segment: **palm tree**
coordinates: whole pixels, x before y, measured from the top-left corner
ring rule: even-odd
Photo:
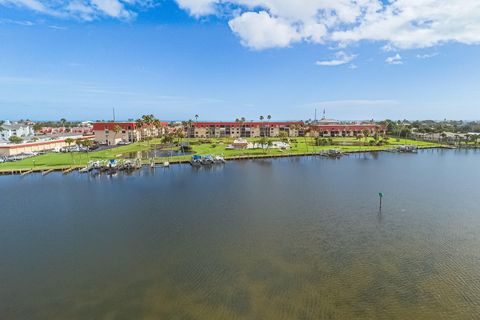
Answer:
[[[83,141],[82,145],[86,148],[87,148],[87,154],[89,150],[89,148],[93,146],[93,141],[91,140],[83,140],[82,143]]]
[[[283,131],[280,131],[278,137],[279,137],[281,141],[286,142],[288,142],[288,136],[287,132]]]
[[[65,144],[66,142],[69,147],[74,141],[74,139],[70,138],[66,138],[65,140]]]
[[[185,137],[183,129],[179,128],[175,131],[175,134],[178,139],[178,144],[181,145],[181,140]]]
[[[60,122],[63,127],[65,127],[65,126],[67,122],[68,121],[64,118],[62,118],[61,117]]]
[[[116,141],[116,137],[118,133],[122,131],[122,127],[117,124],[113,127],[114,135],[114,145]]]
[[[447,136],[448,135],[444,132],[443,131],[440,135],[442,138],[444,142],[445,140],[445,139]]]
[[[303,132],[304,130],[304,137],[305,143],[307,147],[307,154],[308,152],[308,144],[307,137],[311,131],[311,130],[310,126],[305,126]]]
[[[262,131],[264,131],[264,126],[263,124],[264,116],[260,116],[259,118],[262,123],[261,126],[260,132],[260,136],[262,136]]]
[[[366,143],[368,138],[370,134],[369,130],[365,129],[362,131],[363,136],[365,140],[365,144]]]
[[[244,126],[245,121],[246,123],[246,119],[245,117],[241,117],[240,120],[240,137],[241,137],[242,129]]]
[[[191,130],[192,132],[192,128],[194,128],[193,133],[193,137],[195,137],[195,128],[193,124],[193,122],[190,118],[190,121],[189,119],[187,123],[188,125],[188,131],[189,129],[187,136],[187,138],[191,138],[189,137]]]

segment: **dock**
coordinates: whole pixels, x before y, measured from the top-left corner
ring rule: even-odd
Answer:
[[[33,168],[32,170],[25,171],[21,173],[21,176],[24,176],[34,172]]]
[[[42,175],[44,176],[54,171],[54,169],[47,169],[49,170],[42,171]]]
[[[71,172],[76,169],[78,168],[73,167],[69,167],[71,168],[66,169],[63,171],[62,172],[63,174],[67,174]]]

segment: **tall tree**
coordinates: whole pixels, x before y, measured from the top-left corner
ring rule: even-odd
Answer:
[[[72,143],[74,143],[75,140],[71,138],[66,138],[65,140],[65,144],[66,142],[69,147]]]
[[[264,137],[265,136],[264,127],[263,120],[264,122],[264,116],[260,116],[259,118],[261,122],[260,135],[262,138],[262,132]]]
[[[113,128],[114,134],[114,142],[115,144],[117,134],[122,131],[122,127],[120,125],[116,124]]]

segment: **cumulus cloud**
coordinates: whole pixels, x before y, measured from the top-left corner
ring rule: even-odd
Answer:
[[[263,11],[259,12],[247,12],[231,20],[229,23],[230,28],[241,38],[244,45],[254,49],[263,49],[273,47],[285,47],[296,41],[300,40],[301,36],[296,28],[283,19],[271,17],[267,12]]]
[[[385,61],[389,64],[396,65],[404,64],[401,56],[397,53],[396,55],[388,57]]]
[[[135,8],[151,6],[153,0],[0,0],[0,6],[14,6],[22,8],[26,8],[37,12],[53,16],[65,18],[76,18],[89,21],[102,17],[108,17],[117,19],[128,20],[136,16]]]
[[[35,0],[0,0],[0,5],[9,5],[23,7],[36,11],[44,13],[48,13],[49,11],[47,7],[43,5],[43,3],[39,1]]]
[[[384,49],[391,51],[398,49],[423,48],[430,47],[448,42],[455,42],[467,44],[480,44],[480,0],[397,0],[393,1],[371,0],[209,0],[176,0],[180,6],[196,16],[220,13],[223,7],[235,7],[234,14],[229,25],[244,45],[256,49],[262,49],[274,47],[285,47],[295,42],[303,41],[319,43],[332,42],[343,45],[365,40],[386,42]],[[258,26],[262,36],[253,32]]]
[[[215,12],[215,3],[218,1],[206,0],[176,0],[179,6],[184,9],[188,11],[190,14],[198,17],[199,16],[207,15],[216,13]]]
[[[355,59],[356,55],[349,55],[343,51],[340,51],[335,54],[335,59],[323,61],[317,61],[316,64],[320,66],[337,66],[349,63]],[[356,68],[356,66],[352,65],[353,66],[355,66],[351,69]]]
[[[328,43],[330,45],[343,48],[352,43],[363,41],[379,41],[386,51],[416,48],[427,48],[449,42],[468,44],[480,44],[480,0],[474,0],[249,0],[175,0],[179,7],[198,18],[210,15],[216,15],[228,20],[230,28],[239,38],[243,45],[258,50],[276,47],[286,47],[298,42]],[[134,18],[140,7],[149,6],[164,0],[0,0],[0,6],[16,6],[52,15],[78,18],[88,20],[104,17],[108,17],[127,20]]]

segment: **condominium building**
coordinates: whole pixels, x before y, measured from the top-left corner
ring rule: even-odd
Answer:
[[[366,123],[344,124],[336,123],[334,124],[313,124],[309,126],[309,135],[315,137],[352,137],[361,136],[367,134],[371,136],[378,134],[386,134],[386,127],[372,123]]]
[[[11,122],[7,120],[1,125],[2,129],[1,131],[0,129],[0,140],[3,140],[4,142],[9,141],[9,140],[12,136],[16,136],[21,138],[25,138],[30,137],[34,135],[34,131],[33,127],[29,124],[13,122]]]
[[[95,138],[95,141],[101,144],[114,145],[121,143],[130,143],[149,138],[157,137],[164,134],[167,123],[161,121],[160,126],[152,125],[139,127],[136,122],[98,122],[93,124],[93,130]]]
[[[196,138],[215,138],[230,137],[234,138],[265,137],[270,137],[278,136],[282,132],[286,132],[287,136],[294,137],[303,135],[303,122],[299,121],[277,122],[255,122],[195,122],[184,127],[185,132],[187,137]]]

